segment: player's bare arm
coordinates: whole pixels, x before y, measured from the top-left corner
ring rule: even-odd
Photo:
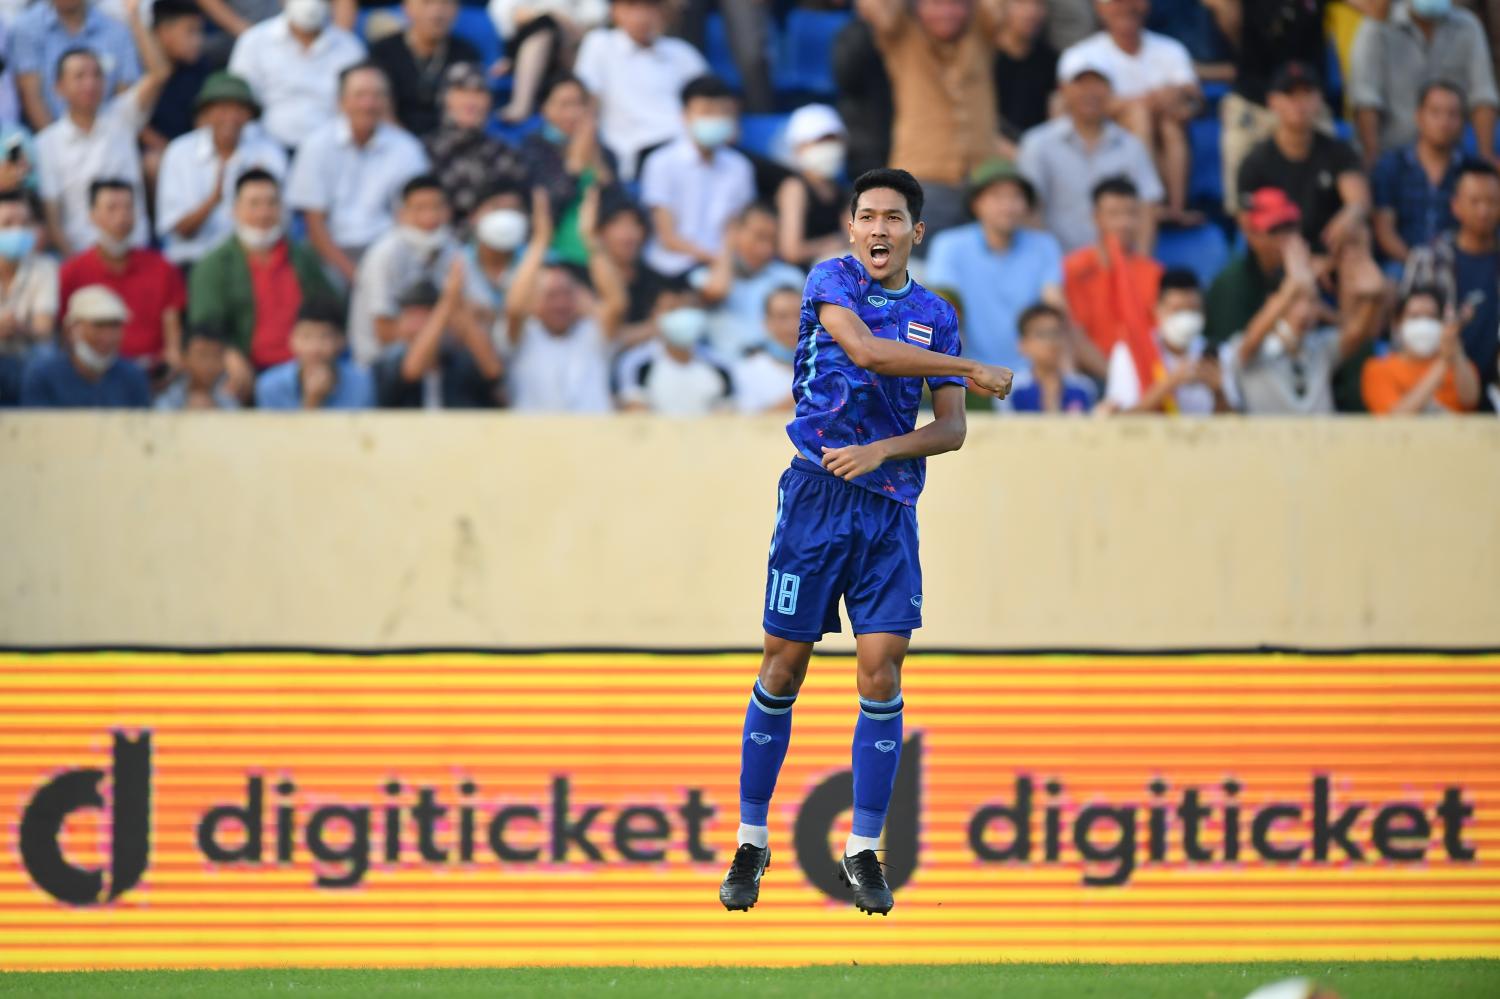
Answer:
[[[822,467],[846,481],[871,472],[887,461],[931,456],[961,449],[966,437],[965,393],[963,387],[956,385],[943,385],[933,393],[934,419],[918,429],[906,434],[873,442],[869,444],[823,449]]]
[[[1009,369],[983,364],[972,359],[952,356],[892,340],[876,337],[856,314],[843,306],[823,302],[818,307],[818,321],[857,366],[877,374],[906,377],[966,377],[982,391],[1004,398],[1010,391],[1013,375]]]

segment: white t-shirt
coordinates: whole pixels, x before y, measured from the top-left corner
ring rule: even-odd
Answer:
[[[209,126],[204,126],[172,140],[163,153],[157,179],[157,233],[165,243],[164,253],[173,263],[196,261],[234,232],[233,207],[236,180],[254,167],[265,170],[281,181],[287,175],[288,159],[281,145],[268,137],[255,121],[243,129],[238,146],[225,164],[220,203],[191,237],[177,236],[172,229],[199,207],[211,192],[219,169],[219,163]]]
[[[641,202],[648,208],[664,207],[671,213],[676,235],[710,251],[719,250],[728,224],[755,196],[754,170],[747,157],[732,148],[719,148],[705,161],[696,144],[683,137],[652,153],[643,166],[641,176]],[[681,275],[699,262],[693,257],[666,249],[654,236],[646,247],[643,259],[649,267],[668,277]]]
[[[1105,399],[1125,410],[1138,404],[1142,394],[1136,365],[1128,347],[1122,342],[1117,342],[1112,349],[1109,359]],[[1212,389],[1199,383],[1187,383],[1178,387],[1172,395],[1178,412],[1184,415],[1212,415],[1215,411],[1215,397]],[[1190,344],[1185,358],[1174,354],[1158,341],[1158,349],[1166,373],[1171,374],[1184,365],[1194,363],[1201,358],[1204,342],[1201,337]]]
[[[660,340],[653,340],[630,351],[620,359],[620,400],[627,404],[643,404],[652,412],[670,416],[697,417],[727,408],[733,398],[734,384],[729,370],[700,351],[685,361],[672,357]]]
[[[734,380],[737,407],[743,413],[761,413],[781,410],[790,408],[795,373],[792,365],[779,360],[763,350],[755,350],[744,357],[735,369]]]
[[[343,69],[365,58],[365,46],[355,35],[329,23],[306,49],[292,32],[284,14],[251,26],[236,40],[227,69],[248,82],[264,109],[263,127],[285,147],[297,147],[302,139],[333,119],[337,113],[338,76]]]
[[[510,365],[510,386],[513,410],[543,412],[603,413],[611,410],[607,362],[608,344],[598,324],[590,317],[577,320],[570,329],[559,335],[552,334],[535,318],[526,319]]]
[[[1140,49],[1134,55],[1121,50],[1106,32],[1097,32],[1065,50],[1059,59],[1057,76],[1061,80],[1068,80],[1078,66],[1093,66],[1105,71],[1109,76],[1115,96],[1127,99],[1167,86],[1195,85],[1198,80],[1187,48],[1173,38],[1143,29]]]
[[[624,31],[616,28],[597,28],[584,36],[573,71],[600,103],[600,129],[604,142],[618,158],[622,179],[633,180],[639,152],[683,133],[681,91],[687,82],[709,71],[703,55],[689,43],[673,37],[660,37],[650,47],[640,48]]]
[[[410,287],[424,278],[441,289],[455,254],[459,252],[459,246],[450,239],[434,250],[423,250],[411,245],[399,228],[393,228],[371,245],[359,262],[350,303],[347,331],[351,353],[356,362],[367,366],[374,363],[386,347],[377,338],[375,323],[377,318],[394,319],[399,313],[398,298]]]
[[[147,216],[141,164],[138,149],[138,135],[149,119],[149,112],[141,108],[139,97],[140,83],[102,105],[89,132],[81,130],[67,113],[42,130],[36,138],[38,188],[42,200],[59,204],[62,226],[72,253],[82,252],[97,242],[97,233],[89,218],[90,185],[97,179],[120,179],[129,183],[135,193],[135,226],[131,234],[131,244],[142,247],[148,239]]]
[[[286,201],[294,210],[325,212],[333,240],[343,248],[367,248],[391,226],[395,206],[404,183],[428,168],[428,158],[420,142],[399,126],[382,122],[363,147],[355,144],[349,121],[342,114],[306,138],[299,147],[286,185]]]

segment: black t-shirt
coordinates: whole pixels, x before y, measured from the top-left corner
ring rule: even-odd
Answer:
[[[628,303],[625,322],[632,324],[642,322],[649,318],[658,295],[670,282],[665,277],[641,263],[627,287]]]
[[[1300,61],[1321,72],[1326,61],[1326,43],[1324,31],[1324,10],[1327,0],[1242,0],[1241,40],[1236,57],[1235,92],[1257,104],[1265,105],[1270,80],[1277,69],[1289,61]]]
[[[1302,234],[1316,253],[1324,249],[1318,234],[1343,206],[1337,183],[1339,176],[1345,172],[1360,171],[1360,162],[1356,153],[1348,144],[1321,133],[1315,133],[1308,155],[1303,161],[1292,161],[1285,157],[1272,139],[1266,139],[1254,147],[1241,164],[1238,176],[1238,189],[1243,195],[1265,187],[1280,188],[1302,210]]]
[[[1011,139],[1018,139],[1021,133],[1048,120],[1048,98],[1056,86],[1056,72],[1058,53],[1043,40],[1038,38],[1026,56],[1018,60],[1003,52],[997,52],[994,69],[1002,132]]]
[[[469,42],[451,35],[443,50],[431,60],[419,64],[407,44],[404,33],[397,32],[373,44],[369,50],[369,58],[383,69],[390,82],[395,113],[401,125],[418,136],[423,136],[435,129],[442,119],[438,102],[444,74],[449,66],[459,62],[480,63],[480,56]]]
[[[441,406],[445,409],[491,408],[496,405],[497,381],[484,378],[469,351],[445,342],[439,349],[437,371],[441,388]],[[407,381],[401,370],[407,347],[403,344],[386,351],[372,366],[377,406],[384,408],[423,408],[425,399],[425,380]]]
[[[804,212],[804,236],[810,240],[843,233],[846,229],[845,223],[848,215],[849,190],[841,185],[836,185],[832,199],[824,199],[815,188],[799,175],[794,175],[806,193],[806,206]]]

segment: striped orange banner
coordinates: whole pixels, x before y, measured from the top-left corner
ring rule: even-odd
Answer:
[[[880,961],[1326,959],[1500,956],[1500,656],[911,656],[904,675],[907,740],[886,842],[898,906],[888,919],[862,916],[838,897],[831,856],[847,832],[849,739],[856,713],[851,659],[819,656],[794,712],[792,747],[772,810],[773,863],[754,911],[725,913],[715,894],[733,847],[741,723],[757,658],[748,655],[178,654],[0,655],[0,969],[308,965],[349,966]]]

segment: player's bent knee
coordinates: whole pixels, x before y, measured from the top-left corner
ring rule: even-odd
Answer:
[[[758,677],[762,686],[772,696],[791,696],[798,692],[807,672],[812,647],[810,643],[797,642],[768,635],[766,639],[764,660]]]

